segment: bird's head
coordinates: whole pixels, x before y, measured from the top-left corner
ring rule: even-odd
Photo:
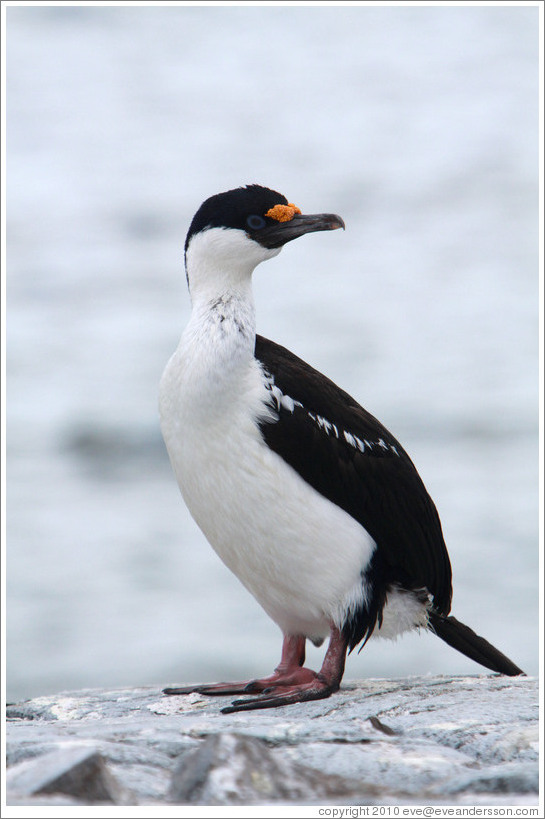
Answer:
[[[203,203],[192,220],[185,243],[185,261],[188,282],[192,295],[195,289],[216,290],[222,287],[236,287],[249,282],[254,269],[259,263],[277,255],[284,244],[307,233],[344,228],[344,222],[339,216],[332,214],[305,215],[281,194],[271,189],[254,184],[232,190],[212,196]]]

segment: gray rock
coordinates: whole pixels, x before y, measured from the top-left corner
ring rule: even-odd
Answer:
[[[8,707],[7,754],[13,804],[27,804],[20,799],[35,800],[38,771],[55,752],[77,746],[81,753],[100,756],[98,781],[114,777],[123,793],[62,785],[62,795],[88,805],[107,794],[110,801],[130,798],[135,804],[243,804],[255,802],[322,804],[429,804],[537,805],[538,727],[538,680],[485,675],[471,677],[416,677],[407,679],[348,682],[331,698],[282,708],[224,715],[221,710],[231,698],[192,695],[165,697],[159,689],[85,690],[38,698]],[[20,765],[35,764],[34,780],[22,778]]]
[[[106,803],[121,804],[126,797],[115,778],[107,768],[101,756],[93,749],[75,745],[57,750],[20,763],[8,769],[6,779],[7,791],[16,794],[25,794],[31,796],[49,794],[62,794],[75,797],[85,803]]]
[[[507,794],[511,793],[530,794],[537,793],[539,789],[539,773],[536,766],[522,767],[518,764],[508,763],[508,764],[492,766],[470,772],[447,784],[445,789],[450,793],[460,793],[465,792]]]
[[[21,796],[8,793],[7,805],[11,806],[38,807],[69,806],[77,806],[81,807],[86,804],[74,798],[59,794],[36,796]]]
[[[185,756],[173,773],[168,799],[178,804],[233,805],[268,804],[276,802],[325,802],[352,794],[363,795],[363,788],[357,783],[300,766],[284,756],[274,754],[263,740],[231,733],[221,733],[208,736],[196,751]],[[366,795],[374,801],[377,791],[370,787]]]

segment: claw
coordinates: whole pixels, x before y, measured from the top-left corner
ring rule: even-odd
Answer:
[[[198,688],[194,687],[186,687],[184,688],[180,687],[178,688],[167,688],[163,689],[162,693],[166,695],[180,695],[185,694],[194,693],[198,692]]]
[[[184,695],[196,693],[208,696],[227,696],[246,693],[251,693],[247,689],[247,682],[241,683],[221,683],[215,684],[184,687],[168,688],[163,689],[163,694],[168,695]]]
[[[163,689],[165,695],[181,695],[196,693],[211,696],[242,694],[259,694],[252,700],[241,699],[222,709],[222,713],[228,714],[240,711],[245,711],[276,707],[325,698],[338,690],[343,675],[345,658],[347,649],[347,638],[337,627],[332,626],[329,646],[325,656],[321,671],[317,673],[303,666],[305,654],[305,637],[298,635],[285,635],[283,645],[281,662],[272,675],[268,677],[247,682],[223,683]]]
[[[261,689],[258,681],[257,680],[253,680],[253,681],[248,682],[244,689],[244,693],[249,693],[247,694],[255,693],[259,693]]]
[[[242,699],[233,701],[231,705],[221,709],[221,713],[228,714],[237,712],[279,707],[296,703],[326,698],[336,691],[339,687],[319,683],[318,685],[314,684],[307,686],[295,686],[290,689],[282,691],[281,689],[268,689],[272,691],[278,690],[278,693],[272,693],[267,696],[263,695],[250,700]]]

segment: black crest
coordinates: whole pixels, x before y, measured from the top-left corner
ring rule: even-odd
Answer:
[[[248,223],[248,219],[253,216],[260,217],[267,223],[274,224],[274,220],[264,217],[268,210],[278,204],[288,204],[286,197],[271,189],[256,184],[252,184],[214,195],[203,203],[192,220],[186,239],[185,248],[186,252],[192,236],[208,228],[219,227],[239,229],[251,233],[251,227]]]

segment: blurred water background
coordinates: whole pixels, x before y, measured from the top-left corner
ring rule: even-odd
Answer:
[[[279,659],[280,632],[214,554],[183,505],[158,431],[157,390],[161,372],[190,313],[183,269],[183,242],[190,219],[202,200],[219,191],[254,181],[278,189],[307,212],[334,211],[345,218],[347,231],[307,236],[255,271],[259,329],[325,372],[382,420],[409,450],[440,512],[454,570],[454,613],[501,648],[530,674],[538,671],[538,226],[537,203],[538,102],[538,9],[517,6],[242,6],[11,7],[7,9],[8,443],[8,699],[80,687],[162,684],[250,677],[270,672]],[[478,673],[481,669],[426,633],[396,642],[373,641],[348,661],[346,678],[434,673]],[[322,650],[309,649],[309,664],[320,664]]]

